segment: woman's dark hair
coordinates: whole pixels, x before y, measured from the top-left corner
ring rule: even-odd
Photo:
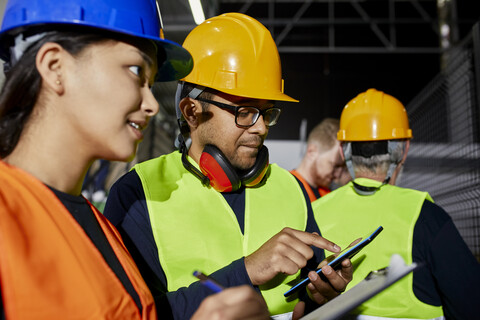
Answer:
[[[60,45],[73,56],[78,55],[83,49],[92,44],[112,39],[117,40],[127,40],[124,36],[113,33],[100,32],[97,30],[90,30],[85,28],[78,31],[69,30],[65,31],[48,31],[45,36],[28,47],[17,63],[5,73],[6,78],[0,96],[0,158],[6,157],[13,151],[17,144],[26,122],[28,121],[38,97],[41,85],[41,77],[35,66],[36,54],[43,44],[50,42],[58,43]]]

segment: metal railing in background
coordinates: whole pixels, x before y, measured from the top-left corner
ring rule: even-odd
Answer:
[[[398,185],[429,192],[436,202],[449,213],[463,238],[476,257],[480,262],[480,24],[476,23],[470,34],[460,43],[446,53],[444,70],[433,79],[406,107],[414,137],[411,143],[411,149]]]

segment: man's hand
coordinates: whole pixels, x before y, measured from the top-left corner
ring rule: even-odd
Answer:
[[[269,319],[269,312],[266,304],[262,296],[257,293],[249,286],[245,285],[226,289],[219,293],[208,297],[202,302],[200,306],[191,319],[194,320],[237,320],[241,319],[258,320],[265,320]]]
[[[291,275],[296,273],[297,271],[306,266],[308,260],[312,258],[314,253],[310,246],[312,245],[333,252],[339,252],[340,248],[335,244],[323,238],[317,234],[305,232],[289,228],[285,228],[271,238],[257,250],[245,258],[245,266],[248,274],[253,285],[261,285],[274,278],[277,274],[281,273]],[[320,289],[324,292],[323,285]],[[339,279],[332,279],[337,281]]]
[[[297,320],[301,318],[304,314],[305,310],[305,302],[301,301],[300,301],[295,305],[292,316],[292,320]]]
[[[337,296],[344,291],[348,283],[352,280],[353,272],[353,268],[350,259],[345,259],[341,264],[341,269],[335,271],[330,266],[321,264],[323,274],[328,280],[328,282],[323,281],[319,275],[315,271],[310,271],[308,275],[310,282],[307,287],[310,298],[318,304],[323,304]]]

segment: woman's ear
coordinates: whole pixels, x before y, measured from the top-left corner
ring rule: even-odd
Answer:
[[[179,106],[180,110],[182,113],[184,118],[188,124],[190,128],[191,129],[196,128],[198,125],[199,116],[199,111],[201,111],[201,106],[199,103],[188,97],[185,97],[180,101]]]
[[[59,95],[63,94],[64,90],[64,84],[62,81],[62,72],[63,55],[65,51],[58,43],[48,42],[41,46],[41,47],[37,53],[36,58],[36,65],[37,69],[41,76],[42,80],[42,85],[47,86]]]

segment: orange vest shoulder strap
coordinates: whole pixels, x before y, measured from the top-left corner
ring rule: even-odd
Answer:
[[[154,302],[151,293],[143,279],[135,263],[130,255],[121,238],[121,236],[117,229],[108,221],[102,213],[89,202],[90,206],[96,217],[100,225],[115,253],[137,293],[138,293],[140,300],[144,309],[147,308],[144,312],[143,319],[148,318],[146,316],[155,312],[155,308],[153,308]],[[148,310],[147,305],[149,308],[154,310]]]
[[[290,172],[302,183],[309,197],[310,201],[311,202],[315,201],[317,198],[311,187],[305,179],[295,170],[291,170]]]

